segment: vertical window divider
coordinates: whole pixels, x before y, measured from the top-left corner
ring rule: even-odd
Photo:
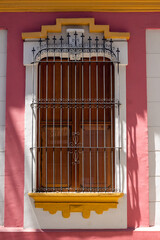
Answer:
[[[105,107],[106,107],[105,103],[106,99],[105,92],[106,87],[105,83],[106,79],[105,68],[106,68],[105,57],[105,39],[103,36],[103,49],[104,53],[103,58],[103,93],[104,109],[104,183],[105,193],[106,191],[106,115],[105,117],[106,112],[105,109],[106,111]]]
[[[32,161],[31,165],[32,179],[31,178],[32,191],[33,193],[33,169],[34,155],[33,150],[34,152],[34,134],[33,136],[34,123],[33,118],[34,114],[34,110],[35,104],[34,106],[35,101],[35,97],[34,96],[35,92],[34,81],[34,66],[35,60],[34,58],[35,50],[33,46],[32,52],[33,56],[32,54],[33,58],[32,67],[32,75],[33,83],[32,88],[33,86],[32,102],[32,107],[33,105],[32,112],[32,152],[31,150],[32,154]]]
[[[39,94],[38,99],[39,97],[38,101],[38,182],[37,187],[38,185],[38,191],[40,191],[40,169],[41,163],[40,163],[41,147],[40,143],[41,139],[40,137],[41,131],[40,119],[41,117],[41,104],[39,102],[41,102],[41,63],[38,65],[39,69],[39,91],[38,96]],[[41,37],[39,41],[40,49],[40,55],[41,53],[41,41],[42,43]],[[40,58],[41,60],[41,55]]]
[[[76,30],[74,36],[75,34],[75,134],[74,132],[75,138],[75,160],[74,164],[75,168],[75,191],[77,191],[77,166],[78,160],[77,158],[78,154],[77,150],[78,152],[77,145],[77,136],[78,138],[77,131],[77,92],[76,94],[77,88],[77,78],[76,80],[77,74],[77,64],[76,60],[77,54],[76,56],[77,45],[77,41],[76,37],[77,35]]]
[[[62,42],[63,40],[62,35],[60,39],[61,43],[61,57],[60,61],[61,59],[60,68],[60,188],[62,193],[62,176],[63,172],[62,165],[62,77],[63,77],[62,73],[63,75],[62,70],[63,66],[62,65],[62,46],[63,48]]]
[[[121,153],[121,136],[120,121],[120,86],[119,71],[119,55],[120,51],[118,47],[116,51],[117,53],[117,68],[118,68],[117,70],[118,74],[117,79],[118,77],[118,157],[119,173],[119,186],[118,190],[120,193],[121,189],[121,168],[120,170],[121,164],[120,159],[121,159],[120,155]]]
[[[46,72],[46,147],[45,151],[46,155],[46,193],[48,189],[48,150],[47,152],[48,148],[47,150],[48,146],[48,43],[49,39],[47,35],[46,41],[47,47],[47,57]]]
[[[99,192],[99,147],[98,149],[99,143],[98,144],[99,139],[99,130],[98,132],[99,128],[98,123],[99,115],[98,117],[99,113],[99,97],[98,90],[99,92],[98,86],[99,82],[98,75],[98,42],[99,40],[97,36],[95,40],[96,42],[96,103],[97,101],[96,115],[97,135],[97,147],[96,151],[97,157],[97,192]]]
[[[90,159],[90,193],[92,190],[92,159],[91,154],[92,156],[91,148],[92,144],[91,146],[91,39],[92,41],[91,37],[88,38],[89,44],[89,151],[90,155],[89,153]]]
[[[68,172],[67,170],[68,178],[68,191],[69,193],[69,189],[70,185],[69,183],[70,175],[70,163],[69,165],[70,159],[70,138],[69,133],[70,135],[70,131],[69,127],[70,129],[69,123],[70,125],[69,121],[70,121],[69,117],[70,111],[70,96],[69,94],[70,88],[69,84],[70,80],[70,73],[69,69],[70,63],[69,64],[70,58],[69,43],[70,34],[68,32],[67,38],[68,36],[68,59],[67,68],[68,72],[67,70],[68,74],[67,76],[68,84],[68,91],[67,95],[68,101],[67,116],[68,127],[67,142],[68,147],[67,156],[67,162],[68,168],[67,166],[68,170],[67,168]]]
[[[83,52],[83,46],[84,48],[83,43],[84,45],[83,40],[84,37],[83,32],[81,36],[82,40],[82,183],[83,193],[84,191],[84,68],[83,63],[84,59]]]
[[[54,43],[54,48],[53,63],[53,191],[55,191],[55,42],[56,40],[55,35],[53,39]]]
[[[111,165],[112,177],[112,181],[111,179],[112,185],[111,183],[112,187],[112,193],[113,191],[113,98],[112,100],[113,96],[112,91],[113,91],[112,80],[112,61],[110,64],[110,86],[111,90],[110,88],[111,96],[110,94],[111,108]],[[112,54],[112,38],[111,40],[111,56]]]

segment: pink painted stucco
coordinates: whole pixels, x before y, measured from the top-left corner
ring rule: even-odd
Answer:
[[[93,240],[91,239],[98,240],[105,240],[109,239],[116,240],[122,239],[120,240],[156,240],[160,240],[160,235],[158,231],[131,231],[133,230],[113,231],[103,231],[105,230],[97,231],[94,230],[90,231],[77,230],[71,231],[33,231],[27,232],[16,229],[14,231],[13,229],[10,231],[2,231],[0,236],[1,238],[0,239],[7,240],[7,239],[14,240],[22,240],[20,239],[27,240],[31,240],[29,239],[36,240],[65,240]]]
[[[23,43],[21,37],[22,32],[40,31],[41,25],[50,25],[55,24],[56,18],[68,18],[75,17],[84,18],[94,17],[96,24],[110,24],[110,31],[125,32],[130,32],[131,36],[128,46],[128,59],[126,91],[127,97],[127,163],[128,201],[127,205],[128,211],[128,228],[134,228],[140,226],[149,226],[149,200],[148,171],[148,143],[147,120],[147,107],[146,84],[146,63],[145,40],[145,32],[147,28],[160,28],[160,13],[93,13],[89,12],[84,13],[80,12],[74,13],[0,13],[0,27],[7,28],[8,32],[7,59],[7,76],[6,99],[6,137],[5,154],[6,156],[5,167],[5,227],[23,227],[24,183],[24,118],[25,84],[25,69],[23,65]],[[128,232],[120,232],[118,233],[125,236],[121,239],[136,239],[127,236]],[[112,232],[112,239],[118,239],[116,233]],[[103,239],[103,232],[100,237],[94,239]],[[32,238],[37,239],[39,234]],[[64,236],[53,239],[62,239]],[[51,239],[50,235],[45,239]],[[22,239],[29,239],[27,236]],[[79,236],[73,239],[80,239]],[[107,232],[108,237],[111,233]]]

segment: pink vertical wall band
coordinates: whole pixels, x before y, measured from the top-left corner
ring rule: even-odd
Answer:
[[[145,28],[160,27],[160,17],[158,13],[80,13],[69,13],[0,13],[0,25],[8,29],[7,83],[6,94],[6,153],[5,176],[5,226],[10,227],[19,227],[23,226],[23,213],[24,191],[24,112],[25,90],[25,69],[23,65],[23,43],[21,37],[21,32],[26,32],[39,31],[42,24],[43,25],[55,24],[56,18],[75,17],[91,17],[95,18],[97,24],[109,24],[111,31],[121,32],[120,31],[130,32],[131,36],[129,43],[129,64],[127,68],[127,81],[126,85],[127,89],[127,127],[128,145],[127,166],[128,188],[128,227],[133,228],[139,226],[149,226],[149,212],[148,167],[148,143],[147,120],[147,106],[146,83],[146,66],[145,43]]]
[[[24,179],[24,99],[25,81],[25,77],[23,63],[23,46],[20,33],[16,22],[11,18],[6,25],[8,31],[7,54],[7,68],[6,91],[6,141],[5,150],[6,148],[5,157],[5,208],[4,225],[9,227],[14,226],[20,227],[23,226],[23,211]],[[11,22],[14,21],[14,23]]]

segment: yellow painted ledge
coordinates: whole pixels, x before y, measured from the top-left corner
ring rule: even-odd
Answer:
[[[106,211],[110,208],[117,208],[119,198],[123,197],[124,193],[29,193],[28,195],[34,199],[36,208],[43,208],[44,211],[48,211],[50,214],[54,214],[58,211],[62,211],[62,215],[65,219],[66,218],[70,217],[70,213],[73,212],[81,212],[83,217],[85,218],[89,218],[90,216],[90,211],[94,211],[98,214],[102,214],[104,210],[105,211]]]
[[[128,40],[130,37],[130,33],[126,32],[110,32],[109,27],[109,25],[95,25],[95,19],[93,18],[57,18],[56,20],[56,24],[54,25],[45,25],[41,27],[41,32],[34,32],[22,33],[22,38],[23,40],[27,39],[40,38],[46,38],[48,33],[49,32],[53,33],[57,33],[61,32],[63,24],[64,25],[88,25],[89,27],[89,32],[92,33],[100,33],[98,32],[104,33],[104,37],[106,38],[110,38],[114,39],[116,38],[120,39],[124,39]]]
[[[34,0],[0,0],[0,12],[64,12],[81,11],[86,12],[84,11],[97,12],[160,12],[160,0],[75,0],[38,0],[40,1]]]

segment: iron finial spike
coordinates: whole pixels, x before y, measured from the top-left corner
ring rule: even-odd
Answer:
[[[114,40],[110,39],[110,44],[112,48],[113,41]]]
[[[68,46],[69,44],[70,35],[68,31],[67,35],[68,41]]]
[[[55,41],[57,40],[55,36],[55,34],[53,38],[54,44],[55,46]]]
[[[99,39],[96,35],[95,42],[96,40],[96,52],[98,49],[98,43]]]
[[[112,43],[113,45],[113,41],[114,40],[110,39],[110,45],[111,55],[112,57],[112,52],[113,48]]]
[[[104,35],[102,39],[103,43],[103,48],[105,48],[105,44],[106,40]]]
[[[64,40],[62,36],[60,38],[61,44],[61,48],[62,46],[62,41]]]
[[[84,38],[85,37],[83,33],[82,33],[81,37]]]
[[[47,34],[46,42],[47,40],[47,44],[48,44],[49,38]]]
[[[33,46],[32,53],[33,51],[33,55],[34,57],[35,48]]]
[[[91,47],[91,43],[92,39],[89,35],[88,42],[89,40],[89,49]]]
[[[85,37],[83,33],[82,34],[81,36],[82,40],[82,49],[84,44],[84,39],[83,38]]]
[[[35,48],[33,47],[32,51],[33,55],[33,62],[34,60]]]
[[[104,35],[103,36],[102,40],[105,41],[106,41],[106,39]]]
[[[119,73],[119,63],[120,63],[119,59],[119,55],[120,51],[118,47],[116,51],[117,52],[117,56],[118,68],[118,75]]]
[[[40,37],[39,41],[40,45],[41,48],[42,39]]]
[[[78,35],[76,31],[75,32],[74,34],[75,38],[75,47],[77,44],[77,35]]]
[[[91,41],[93,39],[89,36],[88,40]]]
[[[99,41],[99,39],[96,35],[95,41]]]
[[[118,47],[116,51],[117,53],[117,59],[119,63],[119,55],[120,51]]]
[[[117,48],[116,52],[120,52],[119,48]]]

